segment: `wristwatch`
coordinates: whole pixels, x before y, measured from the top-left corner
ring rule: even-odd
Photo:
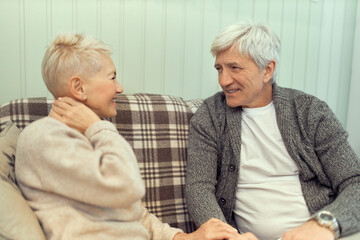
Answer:
[[[327,211],[321,211],[316,214],[311,218],[316,221],[320,226],[325,227],[329,229],[335,233],[335,239],[338,239],[340,235],[340,228],[338,223],[335,217],[331,212]]]

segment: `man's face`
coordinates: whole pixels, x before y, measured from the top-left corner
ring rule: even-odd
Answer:
[[[231,107],[236,107],[240,106],[244,107],[253,108],[265,106],[271,102],[271,80],[272,73],[269,75],[268,67],[262,70],[261,71],[252,59],[244,55],[240,55],[236,46],[219,53],[216,58],[214,67],[218,70],[218,75],[219,83],[225,93],[227,105]]]

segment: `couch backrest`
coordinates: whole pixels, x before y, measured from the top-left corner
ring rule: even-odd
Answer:
[[[121,94],[117,100],[117,116],[109,120],[113,122],[121,135],[130,143],[137,157],[141,173],[146,186],[146,194],[144,198],[145,204],[149,211],[157,216],[164,222],[168,223],[172,226],[181,228],[186,232],[190,232],[195,229],[194,225],[189,217],[184,197],[184,192],[186,161],[186,147],[189,121],[193,114],[203,101],[199,100],[186,101],[181,98],[167,95],[149,94]],[[0,108],[0,131],[5,127],[6,122],[11,121],[15,123],[19,129],[22,129],[31,122],[48,115],[51,108],[52,99],[44,98],[30,98],[12,101],[8,104],[4,105]]]

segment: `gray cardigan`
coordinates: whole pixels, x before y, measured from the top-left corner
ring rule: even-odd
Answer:
[[[347,140],[348,135],[326,103],[310,95],[297,90],[282,88],[273,84],[273,100],[275,107],[277,119],[277,123],[287,150],[300,169],[299,177],[306,204],[311,214],[315,213],[320,210],[328,210],[334,214],[341,226],[342,231],[341,236],[345,236],[360,231],[360,162]],[[241,107],[233,108],[227,106],[225,96],[222,91],[205,100],[191,120],[189,132],[188,155],[185,196],[190,214],[198,227],[212,216],[236,226],[233,215],[236,188],[239,171],[241,138]]]

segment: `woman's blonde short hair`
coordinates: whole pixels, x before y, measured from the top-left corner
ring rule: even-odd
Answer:
[[[221,31],[215,38],[211,47],[211,53],[215,56],[219,53],[226,50],[231,47],[238,47],[239,53],[251,58],[257,65],[261,69],[265,69],[271,60],[275,60],[276,64],[272,79],[272,82],[275,82],[277,77],[280,58],[280,41],[277,35],[267,26],[261,23],[256,24],[249,21],[243,21],[243,22],[232,24]]]
[[[85,36],[81,34],[69,33],[64,33],[58,35],[52,43],[48,47],[43,58],[42,65],[42,77],[48,89],[54,97],[59,97],[65,94],[66,92],[68,82],[71,77],[76,75],[86,77],[84,78],[91,76],[99,71],[101,67],[98,61],[100,55],[103,54],[110,56],[112,52],[109,46],[105,44],[101,41],[89,36]]]

